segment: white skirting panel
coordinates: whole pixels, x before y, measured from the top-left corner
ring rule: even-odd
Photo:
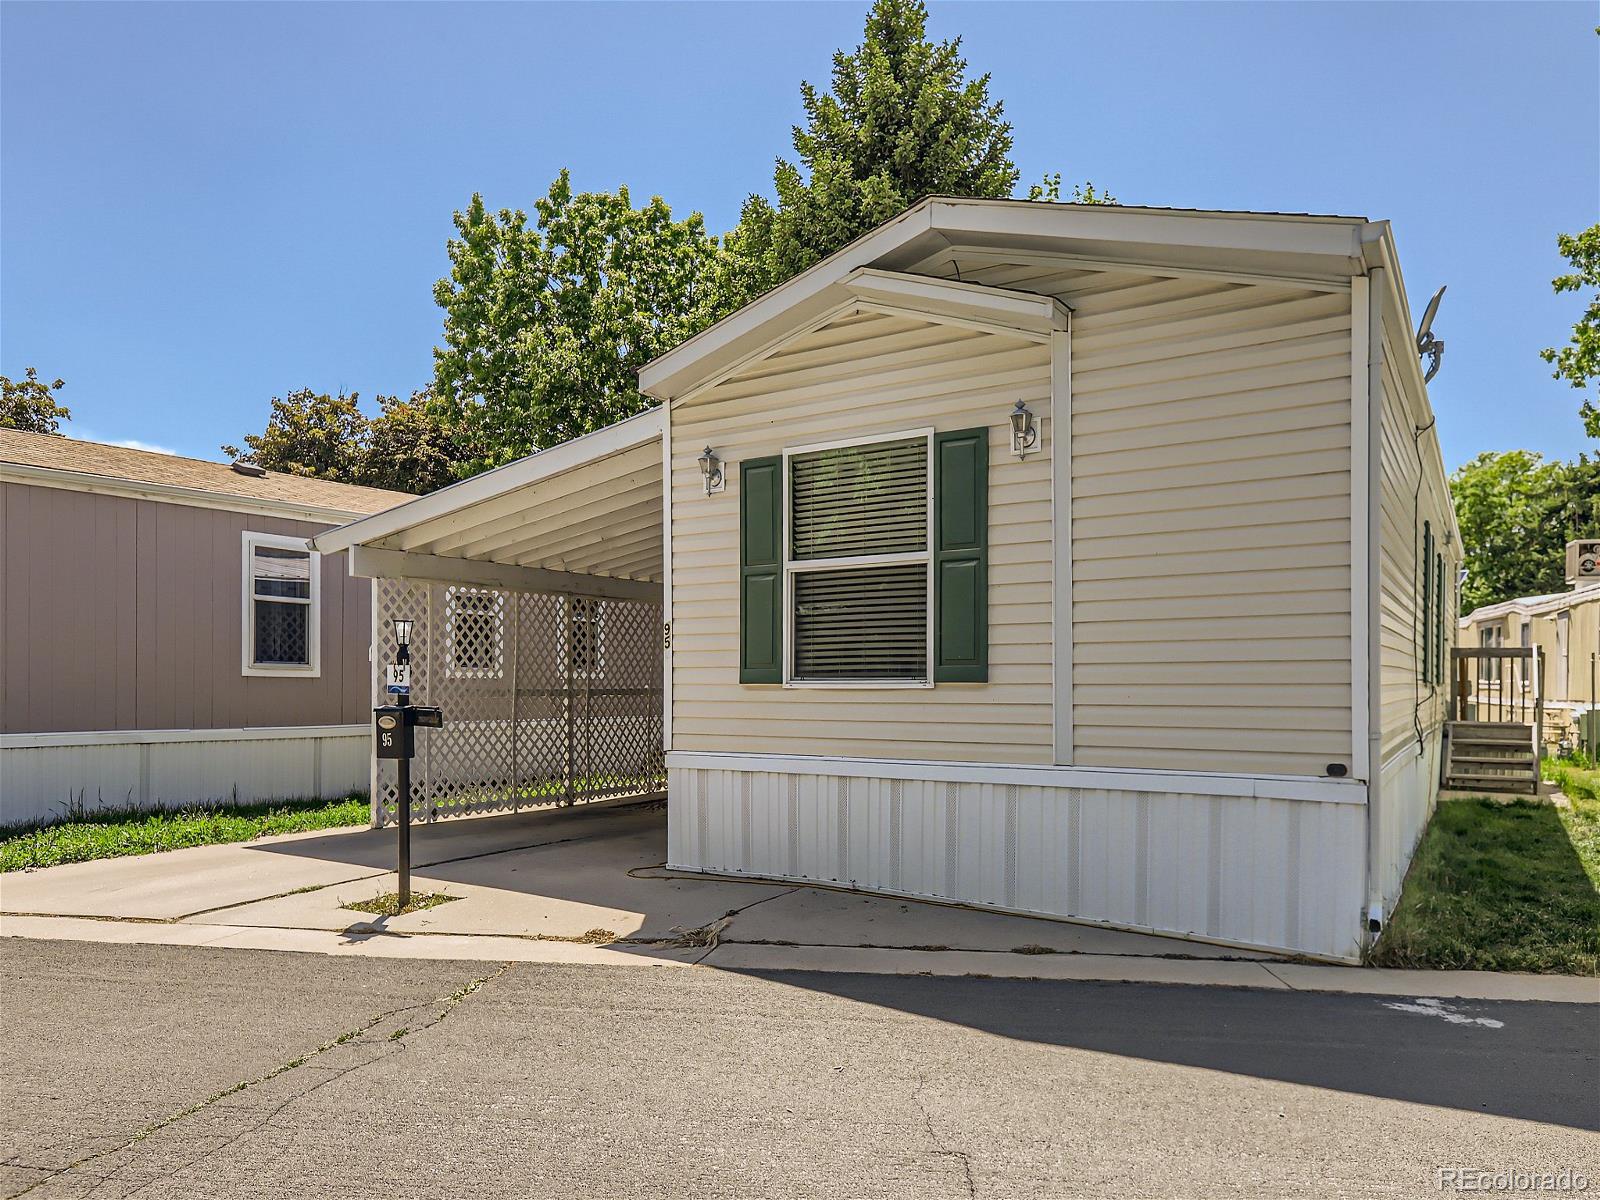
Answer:
[[[940,764],[923,763],[908,771],[886,762],[867,775],[857,760],[835,775],[816,759],[809,768],[747,769],[674,765],[669,757],[668,865],[676,869],[841,885],[869,891],[941,900],[1346,960],[1359,956],[1365,837],[1365,798],[1349,801],[1272,798],[1269,780],[1217,788],[1218,794],[1163,790],[973,781],[970,766],[952,771],[957,780],[930,778]]]
[[[1386,919],[1398,901],[1405,873],[1437,801],[1441,772],[1442,726],[1425,735],[1421,747],[1414,742],[1383,764],[1380,779],[1378,813],[1380,824],[1377,860],[1374,867],[1377,893],[1383,902]]]
[[[367,791],[371,735],[367,725],[208,730],[114,731],[0,736],[0,824],[11,825],[57,819],[78,808],[174,808],[194,805],[245,803],[288,798],[336,798]]]

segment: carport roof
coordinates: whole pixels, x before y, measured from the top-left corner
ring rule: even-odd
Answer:
[[[397,569],[379,574],[418,574],[434,578],[452,578],[452,566],[465,573],[471,564],[487,564],[655,583],[663,579],[662,409],[656,408],[374,515],[317,535],[309,544],[321,552],[368,549]]]

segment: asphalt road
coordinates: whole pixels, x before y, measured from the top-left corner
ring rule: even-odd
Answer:
[[[988,1197],[1439,1196],[1438,1168],[1579,1172],[1600,1193],[1600,1011],[1593,1007],[1480,1001],[1395,1008],[1393,999],[1214,988],[792,973],[748,977],[711,970],[458,963],[6,939],[0,942],[0,1194],[36,1197],[258,1197]]]

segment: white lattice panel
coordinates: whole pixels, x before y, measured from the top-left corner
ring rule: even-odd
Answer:
[[[382,668],[394,659],[393,617],[412,618],[413,703],[439,705],[445,716],[442,730],[417,730],[417,757],[413,764],[412,820],[594,800],[663,790],[661,608],[658,603],[515,591],[390,579],[375,580],[380,617],[374,667],[374,703],[385,703]],[[376,810],[381,824],[396,816],[396,774],[393,762],[376,763]]]

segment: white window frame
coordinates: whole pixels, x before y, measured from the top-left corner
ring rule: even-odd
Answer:
[[[241,618],[241,674],[248,677],[280,677],[319,678],[321,658],[321,553],[308,548],[306,538],[247,531],[242,532]],[[309,554],[309,598],[303,601],[293,598],[266,599],[267,603],[302,603],[309,607],[307,638],[309,663],[305,664],[259,664],[253,661],[254,632],[253,609],[256,599],[254,592],[253,553],[257,547],[296,550]]]
[[[453,584],[446,589],[445,632],[446,677],[458,679],[499,679],[504,677],[506,661],[505,638],[506,611],[507,603],[497,589],[464,584]],[[492,622],[490,652],[495,665],[487,667],[465,667],[459,665],[456,652],[458,620],[464,610],[475,616],[488,616]],[[459,602],[463,595],[483,595],[489,597],[489,608],[485,611],[475,611],[463,608]]]
[[[783,455],[782,489],[783,637],[783,687],[787,689],[840,690],[924,690],[933,688],[934,642],[933,551],[934,529],[933,459],[935,430],[930,426],[784,448]],[[794,576],[806,572],[844,568],[925,563],[926,627],[925,679],[915,680],[809,680],[794,678],[796,643],[795,631]],[[925,441],[926,526],[924,550],[887,554],[799,560],[792,558],[791,529],[791,458],[821,451],[909,440],[920,437]]]

